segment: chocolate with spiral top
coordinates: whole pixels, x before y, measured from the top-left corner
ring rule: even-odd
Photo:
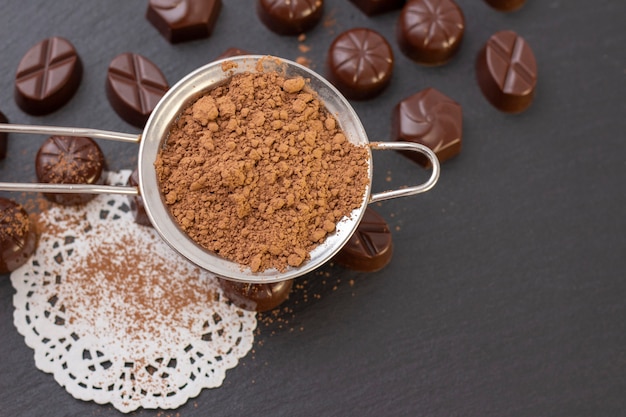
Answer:
[[[277,307],[288,299],[293,284],[293,280],[288,280],[274,283],[260,284],[256,284],[237,282],[219,278],[218,280],[222,289],[229,300],[239,307],[248,310],[260,312],[268,311]]]
[[[104,182],[103,174],[105,167],[104,157],[97,143],[91,139],[86,137],[52,136],[44,141],[37,154],[35,166],[38,180],[43,183],[60,184],[100,184]],[[95,194],[45,193],[46,198],[54,202],[65,205],[75,205],[85,203],[94,198]]]
[[[0,274],[10,273],[25,263],[34,252],[36,248],[37,238],[34,228],[27,213],[23,207],[12,200],[0,198]]]

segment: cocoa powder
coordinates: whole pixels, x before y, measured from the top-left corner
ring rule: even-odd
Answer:
[[[185,108],[171,128],[169,135],[155,162],[160,188],[171,213],[183,230],[199,245],[225,258],[251,268],[254,272],[274,268],[283,271],[289,266],[297,267],[310,257],[309,252],[334,231],[339,220],[361,206],[368,180],[368,153],[366,148],[349,142],[333,116],[301,77],[287,79],[275,72],[234,74],[229,82],[210,91]]]

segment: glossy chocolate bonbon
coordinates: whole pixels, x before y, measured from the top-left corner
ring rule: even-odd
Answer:
[[[257,14],[259,18],[265,26],[274,32],[281,35],[298,35],[310,30],[318,24],[323,15],[324,0],[257,0]]]
[[[115,57],[111,62],[107,70],[106,89],[107,97],[111,105],[118,115],[127,122],[139,128],[143,128],[153,109],[170,87],[165,77],[158,67],[148,59],[138,54],[132,53],[124,53]]]
[[[524,39],[513,31],[502,31],[492,35],[478,55],[476,63],[476,75],[479,86],[483,94],[492,105],[503,112],[512,113],[518,113],[527,109],[533,101],[537,80],[537,65],[533,51]]]
[[[171,43],[178,43],[203,38],[210,36],[217,21],[222,7],[222,0],[149,0],[146,15],[147,20]]]
[[[0,274],[4,274],[9,273],[22,266],[35,251],[37,242],[37,237],[34,226],[31,221],[25,209],[15,201],[4,198],[0,198]]]
[[[54,184],[102,184],[104,180],[105,161],[102,152],[96,142],[86,137],[52,136],[45,140],[37,153],[35,165],[38,182]],[[45,193],[46,198],[54,202],[65,205],[74,205],[86,203],[95,197],[95,194],[53,193]]]
[[[355,232],[334,258],[334,261],[341,265],[357,271],[370,272],[378,271],[387,265],[391,260],[393,252],[393,247],[392,236],[388,226],[383,217],[372,209],[367,207],[363,217]]]
[[[129,199],[130,207],[134,217],[136,223],[146,226],[153,226],[147,214],[143,200],[142,196],[136,195],[138,196],[130,196]],[[127,185],[135,187],[139,187],[138,169],[136,168],[131,174],[127,182]]]
[[[522,7],[526,0],[485,0],[485,2],[495,9],[504,12],[508,12],[517,10]]]
[[[243,309],[260,312],[268,311],[274,309],[287,300],[291,291],[293,284],[293,280],[287,280],[274,283],[260,284],[256,284],[237,282],[219,278],[219,283],[227,298],[234,304]]]
[[[68,102],[78,90],[82,77],[83,70],[81,61],[74,46],[66,39],[59,37],[51,37],[40,42],[27,51],[21,60],[16,71],[14,97],[17,104],[23,111],[32,115],[44,115],[55,111]]]
[[[216,59],[216,60],[235,57],[237,56],[250,55],[251,53],[245,50],[240,49],[235,47],[232,47],[227,49],[219,55]]]
[[[374,30],[363,28],[355,28],[344,32],[335,38],[329,49],[327,59],[327,78],[332,83],[349,99],[366,99],[371,98],[379,94],[387,87],[391,80],[394,64],[394,57],[391,47],[384,37]]]
[[[0,132],[0,161],[6,158],[8,145],[8,134],[5,132]],[[6,116],[1,112],[0,113],[0,123],[9,123],[9,122]]]
[[[442,65],[449,61],[457,52],[463,39],[465,28],[465,20],[461,8],[452,0],[410,0],[403,8],[397,21],[397,38],[400,49],[406,56],[416,62],[426,65]]]
[[[391,140],[412,142],[427,146],[436,154],[440,162],[450,159],[461,151],[462,143],[462,107],[456,102],[434,88],[427,88],[400,101],[393,110]],[[417,152],[401,152],[425,167],[430,167],[429,159]]]
[[[376,15],[392,11],[398,9],[402,8],[405,3],[405,0],[349,0],[356,6],[364,13],[369,16]]]

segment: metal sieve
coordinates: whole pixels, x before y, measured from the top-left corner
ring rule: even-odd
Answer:
[[[194,71],[183,78],[166,93],[156,106],[141,135],[135,135],[94,129],[4,124],[0,124],[0,131],[4,132],[75,136],[79,136],[139,143],[138,169],[139,177],[139,187],[127,187],[94,185],[0,183],[0,190],[63,193],[99,193],[122,194],[142,197],[146,211],[156,231],[174,250],[196,265],[221,277],[236,281],[255,283],[268,283],[292,279],[312,271],[332,258],[347,242],[355,231],[369,203],[417,194],[430,190],[436,183],[440,174],[440,166],[436,155],[426,146],[408,142],[370,142],[357,114],[341,93],[319,74],[297,63],[281,58],[257,55],[246,55],[213,62]],[[171,125],[185,107],[202,94],[228,81],[231,76],[239,72],[275,71],[286,77],[303,76],[308,82],[309,88],[317,93],[327,109],[334,116],[350,142],[368,148],[368,169],[369,181],[360,207],[339,221],[334,232],[328,235],[325,241],[310,252],[310,259],[298,267],[290,267],[283,272],[273,269],[254,273],[248,268],[219,256],[199,246],[180,228],[170,213],[159,190],[154,162],[160,149],[166,142]],[[423,154],[431,161],[432,169],[429,179],[421,184],[372,194],[371,190],[373,170],[371,149],[416,151]]]

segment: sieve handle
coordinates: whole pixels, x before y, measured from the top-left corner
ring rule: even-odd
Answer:
[[[429,148],[420,144],[409,142],[373,142],[369,144],[372,149],[383,150],[399,150],[419,152],[425,155],[430,161],[432,168],[431,176],[428,180],[421,184],[400,189],[386,191],[374,194],[370,196],[369,203],[372,203],[385,200],[413,195],[428,191],[433,188],[440,176],[440,164],[438,159],[434,152]]]
[[[141,139],[141,135],[86,128],[63,127],[30,125],[0,123],[0,132],[13,133],[24,133],[67,136],[81,136],[102,139],[113,140],[132,143],[138,143]],[[64,184],[22,183],[0,182],[0,191],[44,192],[57,193],[111,194],[138,195],[140,191],[135,187],[110,186],[93,184]]]

